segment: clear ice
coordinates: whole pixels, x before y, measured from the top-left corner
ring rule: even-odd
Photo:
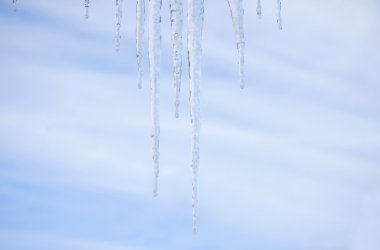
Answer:
[[[137,0],[136,5],[136,58],[138,69],[138,88],[142,89],[143,68],[143,58],[144,36],[145,14],[145,0]]]
[[[115,47],[116,51],[119,51],[120,49],[121,31],[122,12],[122,10],[123,0],[116,0],[116,26],[115,43]]]
[[[182,0],[170,0],[170,9],[171,31],[172,46],[173,68],[173,75],[174,87],[175,99],[174,103],[175,109],[175,117],[178,118],[179,116],[180,92],[181,87],[182,67],[182,23],[183,25],[182,15],[183,11]]]
[[[236,42],[237,46],[238,58],[239,73],[240,81],[240,87],[243,89],[245,85],[244,61],[244,52],[245,48],[244,35],[244,27],[243,23],[244,15],[244,11],[243,7],[242,0],[227,0],[229,4],[230,7],[232,20],[235,33]]]
[[[189,65],[190,87],[190,98],[192,133],[191,151],[192,157],[191,167],[193,175],[192,182],[192,207],[193,229],[193,233],[197,234],[197,219],[198,197],[198,179],[199,157],[200,122],[200,88],[202,73],[201,59],[202,57],[202,34],[204,19],[204,0],[188,0],[188,55]]]
[[[159,86],[158,81],[160,68],[161,46],[161,10],[162,0],[149,0],[149,32],[148,36],[149,58],[150,73],[151,101],[151,113],[153,126],[152,131],[151,140],[152,138],[152,147],[154,174],[154,180],[153,195],[156,197],[158,194],[158,187],[159,165],[159,149],[160,135],[159,114],[158,110],[159,100]]]

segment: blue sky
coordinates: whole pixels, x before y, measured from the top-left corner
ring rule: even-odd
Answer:
[[[191,234],[190,120],[189,116],[187,67],[185,62],[179,119],[174,119],[169,12],[168,1],[163,1],[163,46],[160,88],[161,138],[161,168],[159,198],[152,197],[153,166],[151,161],[149,84],[146,59],[143,89],[138,91],[135,55],[135,1],[124,1],[121,52],[114,52],[115,4],[107,1],[91,1],[89,21],[84,19],[84,2],[71,0],[61,3],[45,0],[19,0],[17,13],[11,12],[11,1],[0,1],[0,249],[13,250],[83,249],[118,250],[227,249],[294,250],[380,250],[380,75],[380,4],[377,0],[347,1],[333,0],[292,0],[283,2],[284,31],[278,32],[276,24],[276,1],[263,0],[263,20],[255,16],[255,1],[245,1],[246,61],[246,90],[240,90],[233,30],[227,1],[206,0],[203,60],[201,154],[199,181],[199,232],[196,237]]]

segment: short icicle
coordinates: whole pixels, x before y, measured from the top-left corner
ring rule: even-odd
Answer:
[[[180,92],[181,87],[182,67],[182,23],[183,25],[182,15],[183,11],[182,0],[170,0],[170,8],[171,30],[172,47],[173,67],[173,75],[174,87],[175,99],[174,103],[175,109],[175,117],[178,118],[179,116]]]
[[[89,12],[90,0],[85,0],[85,17],[87,20],[89,16]]]
[[[143,56],[144,36],[145,14],[145,0],[137,0],[136,5],[136,57],[138,69],[138,88],[140,89],[142,88],[143,68]]]
[[[118,51],[120,50],[121,31],[122,11],[123,0],[116,0],[116,26],[115,43],[115,50]]]
[[[149,0],[149,36],[148,34],[149,60],[150,71],[149,73],[150,77],[151,97],[151,111],[152,121],[153,125],[151,139],[152,137],[152,151],[153,155],[154,177],[154,182],[153,195],[156,197],[158,194],[158,187],[159,165],[159,147],[160,135],[159,114],[158,110],[159,98],[159,86],[158,82],[160,66],[161,48],[161,32],[160,28],[161,24],[161,10],[162,0]]]
[[[12,8],[15,13],[17,10],[17,0],[13,0],[13,3]]]
[[[230,7],[232,20],[235,33],[238,55],[239,74],[240,80],[240,87],[243,89],[245,86],[244,59],[244,52],[245,48],[244,35],[244,27],[243,22],[244,16],[244,12],[242,0],[227,0],[229,4]]]
[[[277,0],[277,4],[278,14],[277,21],[278,29],[281,30],[282,30],[282,5],[281,0]]]
[[[192,140],[191,147],[192,159],[191,166],[193,175],[192,186],[192,206],[193,234],[197,234],[197,217],[198,195],[198,178],[199,156],[200,122],[200,91],[201,77],[202,39],[202,34],[204,19],[204,0],[188,0],[188,54],[189,66],[190,88],[190,97],[192,132]]]
[[[261,20],[262,16],[262,7],[261,0],[257,0],[257,8],[256,9],[257,15]]]

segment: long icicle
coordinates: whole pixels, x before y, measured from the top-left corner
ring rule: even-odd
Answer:
[[[121,31],[122,11],[123,0],[116,0],[116,26],[115,43],[115,50],[118,51],[120,50]]]
[[[281,0],[277,0],[277,4],[278,14],[277,21],[278,29],[281,30],[282,30],[282,12],[281,14],[282,9],[282,5]]]
[[[136,57],[138,69],[138,88],[140,89],[142,88],[143,68],[143,54],[144,36],[145,14],[145,0],[137,0],[136,5]]]
[[[243,89],[245,85],[244,61],[244,52],[245,48],[244,35],[244,27],[243,22],[244,16],[244,12],[242,0],[227,0],[229,4],[230,7],[233,24],[237,46],[238,56],[239,73],[240,79],[240,87]]]
[[[171,31],[172,46],[173,68],[173,75],[175,98],[174,104],[175,108],[175,117],[178,118],[179,116],[180,92],[181,87],[182,67],[182,23],[183,25],[182,15],[183,11],[182,0],[170,0],[170,7]]]
[[[85,0],[85,17],[87,20],[89,16],[89,12],[90,0]]]
[[[262,7],[261,0],[257,0],[257,8],[256,9],[257,15],[261,20],[262,16]]]
[[[161,10],[162,0],[149,0],[149,41],[148,45],[149,49],[150,79],[151,95],[151,111],[152,121],[153,125],[151,139],[152,137],[152,151],[153,155],[154,177],[154,182],[153,195],[156,197],[158,194],[158,187],[159,165],[159,149],[160,133],[159,118],[158,107],[159,101],[158,92],[159,94],[158,83],[159,74],[161,51],[161,33],[160,29],[161,21],[161,16],[160,14]]]
[[[13,0],[13,4],[12,8],[15,13],[17,10],[17,0]]]
[[[202,38],[202,34],[204,18],[204,0],[188,0],[188,54],[189,66],[190,88],[191,122],[192,124],[192,141],[191,145],[192,159],[191,166],[193,174],[192,187],[192,207],[193,229],[193,233],[197,234],[197,217],[198,195],[198,178],[199,156],[200,119],[200,92],[201,76]]]

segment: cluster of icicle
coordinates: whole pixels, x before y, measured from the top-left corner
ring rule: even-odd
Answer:
[[[187,26],[188,30],[187,39],[188,61],[189,65],[190,101],[190,112],[192,128],[191,159],[191,167],[193,176],[192,181],[192,208],[193,234],[197,232],[198,177],[199,159],[200,117],[200,88],[202,73],[201,61],[202,55],[202,34],[204,18],[204,0],[187,0]],[[158,107],[159,101],[159,80],[161,49],[161,14],[162,0],[149,0],[148,11],[149,15],[148,24],[149,73],[151,94],[152,140],[152,153],[154,172],[153,192],[154,196],[158,196],[159,156],[160,128]],[[183,47],[182,43],[183,7],[182,0],[170,0],[170,13],[173,68],[174,96],[174,115],[177,119],[179,115],[180,94],[182,71],[182,53]],[[245,46],[243,21],[244,15],[243,0],[227,0],[229,5],[234,29],[237,49],[240,83],[240,87],[244,88],[245,84],[244,63],[244,52]],[[136,57],[138,69],[138,87],[142,89],[143,65],[143,51],[145,16],[145,0],[136,0]],[[116,24],[115,45],[117,52],[120,48],[121,32],[122,10],[123,0],[116,0]],[[277,24],[279,29],[282,29],[281,5],[281,0],[277,0],[277,7],[278,13]],[[90,0],[84,0],[85,14],[86,20],[89,15]],[[257,0],[257,7],[256,9],[259,19],[262,15],[262,9],[261,0]],[[16,11],[17,0],[13,0],[13,10]]]
[[[192,128],[191,159],[191,167],[193,176],[192,181],[192,208],[193,234],[197,232],[198,177],[199,157],[200,119],[200,88],[202,72],[201,64],[202,50],[202,35],[204,15],[204,0],[188,0],[187,26],[188,30],[187,38],[189,71],[190,91],[190,112]],[[151,95],[152,139],[152,153],[154,172],[153,192],[154,196],[158,196],[159,156],[160,131],[158,107],[159,101],[159,78],[161,51],[161,14],[162,0],[149,0],[148,12],[149,10],[148,27],[149,71]],[[174,94],[174,117],[179,118],[180,93],[182,73],[182,53],[183,47],[182,43],[183,9],[182,0],[170,0],[170,14],[172,47]],[[245,45],[243,19],[244,17],[243,0],[227,0],[230,8],[237,46],[240,86],[243,89],[245,85],[244,62],[244,53]],[[145,13],[145,0],[137,0],[136,9],[136,56],[138,68],[138,87],[142,88],[143,44]],[[282,29],[281,16],[281,0],[277,0],[278,8],[278,17],[277,22],[279,29]],[[261,8],[261,0],[257,1],[257,15],[261,18],[262,13]],[[117,50],[119,47],[119,36],[117,36]],[[118,33],[120,29],[118,20]],[[117,14],[118,18],[122,14]]]

